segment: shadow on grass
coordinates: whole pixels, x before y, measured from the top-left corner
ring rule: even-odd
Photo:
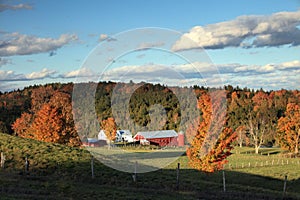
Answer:
[[[280,149],[276,148],[260,148],[259,151],[259,155],[274,155],[282,153],[282,151]],[[249,150],[245,151],[239,153],[241,154],[254,154],[255,156],[255,150]]]
[[[94,169],[94,178],[92,178],[91,169],[91,156],[88,151],[76,148],[24,139],[0,134],[0,146],[6,157],[5,169],[0,169],[0,199],[282,199],[283,180],[232,171],[225,171],[226,181],[226,192],[223,192],[222,172],[218,172],[210,174],[203,173],[195,170],[187,169],[180,170],[179,177],[179,191],[176,184],[177,179],[176,162],[168,167],[170,169],[160,169],[149,173],[137,174],[136,182],[133,181],[132,174],[118,171],[110,168],[95,160]],[[300,179],[287,182],[287,190],[286,199],[300,199]],[[30,162],[29,173],[25,173],[24,162],[25,155]],[[166,155],[155,158],[158,160],[164,160]],[[126,163],[132,168],[133,163]],[[139,167],[147,167],[140,164]],[[185,163],[181,163],[183,167]]]
[[[231,171],[225,171],[226,183],[226,192],[223,191],[223,179],[222,172],[217,172],[209,174],[189,169],[181,169],[179,173],[179,188],[177,191],[177,173],[176,169],[161,169],[147,173],[137,174],[136,182],[133,181],[132,174],[118,171],[107,167],[96,160],[94,166],[94,179],[91,175],[91,164],[88,160],[84,161],[76,161],[68,160],[58,165],[50,165],[45,169],[32,168],[29,174],[22,173],[22,170],[13,170],[8,168],[0,170],[0,193],[1,197],[10,199],[30,199],[34,198],[51,199],[71,198],[78,199],[181,199],[282,199],[283,195],[283,180]],[[300,199],[299,187],[300,189],[300,179],[292,181],[288,181],[285,199]]]

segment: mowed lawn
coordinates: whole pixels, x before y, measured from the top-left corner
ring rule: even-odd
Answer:
[[[236,148],[228,159],[229,163],[225,166],[226,192],[223,192],[223,171],[207,174],[189,168],[187,158],[184,154],[171,164],[163,169],[147,173],[137,174],[137,181],[133,182],[132,173],[121,172],[110,168],[95,160],[94,169],[94,179],[91,175],[91,155],[87,150],[83,149],[68,147],[62,145],[46,143],[0,134],[0,151],[4,152],[6,159],[5,168],[0,170],[0,199],[283,199],[283,193],[284,179],[287,175],[286,192],[284,199],[300,199],[300,158],[287,158],[279,148],[261,148],[261,154],[255,155],[252,148]],[[25,157],[30,161],[29,174],[26,174],[24,169]],[[177,163],[180,163],[179,180],[179,188],[177,188]],[[164,158],[167,151],[172,153],[172,149],[161,150]]]

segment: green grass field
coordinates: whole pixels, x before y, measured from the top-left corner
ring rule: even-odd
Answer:
[[[283,199],[283,193],[284,175],[288,177],[285,199],[300,199],[300,158],[287,158],[279,148],[263,148],[260,155],[249,154],[254,149],[248,148],[236,148],[228,159],[229,163],[225,166],[226,186],[226,192],[223,193],[222,172],[207,174],[188,168],[187,157],[183,155],[177,160],[165,168],[156,171],[137,175],[137,182],[133,182],[132,174],[118,171],[106,166],[95,160],[95,178],[91,179],[91,156],[88,150],[68,147],[62,145],[46,143],[0,134],[0,149],[6,156],[5,168],[0,170],[0,199]],[[181,164],[179,190],[176,189],[176,169],[178,161]],[[30,162],[30,174],[25,174],[24,165],[26,155]]]

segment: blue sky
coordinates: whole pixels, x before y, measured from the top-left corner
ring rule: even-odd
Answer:
[[[299,89],[300,77],[300,18],[300,0],[248,1],[218,1],[214,0],[206,1],[178,1],[164,0],[140,1],[136,0],[122,1],[79,1],[49,1],[43,0],[39,1],[1,0],[0,11],[0,91],[5,91],[23,87],[32,84],[51,82],[68,82],[76,80],[76,76],[93,74],[92,69],[86,69],[84,62],[99,43],[100,38],[107,39],[101,42],[109,46],[109,38],[124,31],[146,27],[154,27],[172,29],[182,33],[183,37],[168,41],[163,36],[154,44],[146,43],[152,47],[164,47],[169,45],[176,52],[187,51],[203,47],[212,64],[219,69],[219,76],[225,84],[238,85],[242,87],[272,89]],[[174,59],[167,63],[157,55],[158,51],[146,51],[138,57],[144,57],[144,63],[140,63],[128,56],[124,58],[127,62],[119,62],[113,67],[131,71],[140,68],[147,69],[147,76],[151,76],[161,68],[158,64],[172,65],[176,64],[176,56],[169,56]],[[178,63],[175,67],[181,74],[188,67],[187,63]],[[194,41],[193,45],[185,45],[184,36]],[[195,60],[197,67],[207,68],[207,64],[200,63]],[[140,42],[148,40],[142,36]],[[136,43],[135,38],[127,42]],[[192,84],[194,80],[186,80]],[[121,50],[126,52],[126,47]],[[115,70],[116,76],[120,76]],[[193,73],[189,71],[189,77]],[[134,52],[135,57],[139,56]]]

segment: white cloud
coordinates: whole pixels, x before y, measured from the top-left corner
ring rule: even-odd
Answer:
[[[48,78],[55,78],[55,76],[54,76],[57,72],[53,70],[51,70],[44,68],[42,71],[29,73],[30,74],[16,74],[16,72],[11,70],[8,71],[0,70],[0,81],[24,81],[41,79]]]
[[[0,12],[2,12],[6,10],[12,10],[17,11],[15,10],[20,10],[24,9],[29,10],[33,8],[31,5],[27,4],[22,4],[12,5],[4,4],[0,4]]]
[[[278,65],[278,68],[281,69],[300,69],[300,62],[299,60],[295,60],[293,61],[285,62],[281,64]]]
[[[26,78],[24,74],[16,74],[14,71],[10,70],[8,71],[0,70],[0,81],[10,81],[21,80],[25,80]]]
[[[86,68],[82,68],[77,70],[71,71],[64,74],[58,74],[58,72],[56,71],[45,68],[40,71],[36,72],[32,72],[27,74],[18,74],[14,71],[10,70],[8,71],[0,70],[0,81],[21,81],[36,80],[49,78],[54,79],[62,79],[67,78],[65,79],[80,77],[94,77],[97,75],[91,70]]]
[[[108,35],[106,34],[100,34],[99,39],[99,41],[102,41],[108,38]]]
[[[267,64],[265,65],[239,65],[234,68],[234,72],[239,73],[250,73],[248,72],[257,73],[266,73],[271,72],[276,70],[276,66],[273,64]]]
[[[259,87],[276,89],[285,88],[298,88],[300,77],[300,62],[299,60],[281,63],[271,63],[264,65],[249,65],[236,63],[228,64],[220,64],[214,65],[210,63],[204,63],[198,62],[181,65],[166,66],[153,64],[138,66],[140,65],[124,66],[106,71],[101,80],[110,81],[108,80],[115,81],[127,82],[131,80],[138,82],[142,81],[175,85],[192,85],[205,83],[211,87],[218,87],[225,84],[238,85],[250,88],[261,88]]]
[[[106,40],[107,42],[116,41],[116,39],[112,37],[108,36],[110,35],[104,34],[100,34],[98,41],[99,42]]]
[[[82,77],[86,77],[95,76],[95,72],[94,74],[90,69],[86,68],[80,68],[80,69],[72,71],[69,72],[62,75],[63,78],[69,78]]]
[[[211,83],[217,83],[221,84],[221,79],[217,76],[220,72],[216,65],[209,63],[196,62],[192,63],[177,65],[170,65],[170,66],[154,64],[124,66],[117,68],[111,69],[106,71],[101,78],[101,80],[108,81],[110,80],[123,82],[127,82],[130,80],[137,82],[143,81],[157,83],[173,85],[183,84],[188,85],[190,84],[195,85],[200,85],[204,82]],[[233,65],[223,65],[222,67],[223,73],[229,73],[226,71],[233,71]]]
[[[195,26],[187,33],[186,33],[173,45],[172,50],[177,51],[196,48],[217,49],[221,49],[227,47],[243,47],[247,48],[254,47],[277,46],[286,45],[300,45],[300,30],[296,27],[300,25],[300,10],[293,12],[283,12],[275,13],[269,16],[258,16],[254,15],[237,17],[236,19],[232,20],[204,26]]]
[[[287,71],[285,72],[291,71],[300,70],[300,61],[298,60],[293,60],[295,61],[291,61],[280,63],[269,63],[265,65],[242,65],[238,64],[233,68],[235,73],[247,73],[251,72],[256,74],[267,73],[278,71]]]
[[[25,75],[26,78],[31,80],[34,79],[41,79],[50,77],[58,72],[55,72],[57,71],[51,70],[44,68],[42,71],[38,72],[33,72],[29,74]]]
[[[78,39],[76,35],[72,34],[62,34],[59,38],[55,39],[51,38],[40,38],[35,36],[23,35],[19,33],[15,33],[5,34],[0,41],[0,56],[26,55],[34,54],[38,53],[51,52],[56,50],[61,47],[77,40]]]
[[[203,85],[211,87],[218,87],[229,84],[236,86],[252,88],[257,89],[261,88],[268,89],[279,89],[283,88],[290,89],[299,89],[300,71],[300,61],[297,60],[280,63],[271,63],[264,65],[249,65],[236,63],[230,64],[220,64],[214,65],[210,63],[205,63],[197,62],[188,64],[167,66],[154,64],[140,65],[127,65],[117,68],[107,70],[102,74],[98,74],[87,68],[83,68],[69,72],[64,74],[60,74],[55,71],[47,69],[44,69],[38,72],[34,72],[26,74],[19,74],[14,71],[6,71],[0,70],[0,80],[1,84],[10,84],[14,82],[23,81],[43,80],[48,78],[61,81],[68,80],[72,78],[81,78],[85,81],[111,81],[128,82],[132,80],[135,82],[146,82],[159,83],[171,86],[174,85],[188,86],[195,85]]]

